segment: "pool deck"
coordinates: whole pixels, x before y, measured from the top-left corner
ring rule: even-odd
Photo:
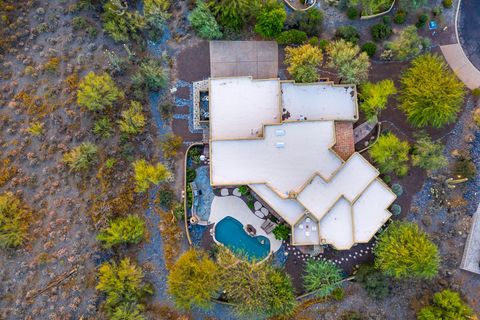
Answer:
[[[243,200],[235,196],[229,196],[221,197],[215,196],[212,203],[209,222],[213,224],[218,222],[227,216],[231,216],[243,224],[244,226],[248,224],[252,225],[256,230],[256,236],[264,236],[270,240],[270,248],[272,254],[279,250],[283,241],[275,239],[273,233],[268,234],[260,227],[265,220],[259,218],[251,211]]]

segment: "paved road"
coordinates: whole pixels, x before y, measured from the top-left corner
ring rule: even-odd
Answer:
[[[480,69],[480,2],[477,0],[463,0],[460,5],[460,9],[458,30],[462,46],[470,61],[475,65],[477,69]]]

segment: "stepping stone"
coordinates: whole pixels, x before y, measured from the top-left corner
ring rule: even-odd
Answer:
[[[262,212],[257,210],[258,211],[255,211],[254,215],[260,218],[260,219],[264,219],[265,217]]]
[[[222,197],[223,196],[228,196],[229,194],[229,190],[226,188],[222,188],[220,193]]]
[[[264,207],[263,207],[259,210],[263,212],[265,216],[268,216],[269,212],[268,209],[267,209]]]
[[[262,208],[262,204],[258,201],[257,200],[254,204],[255,211],[256,210],[260,210]]]
[[[233,195],[239,197],[241,196],[241,193],[240,193],[238,188],[235,188],[233,191]]]

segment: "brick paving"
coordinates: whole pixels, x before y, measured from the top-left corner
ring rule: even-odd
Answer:
[[[347,121],[335,121],[335,129],[336,143],[333,149],[343,160],[347,160],[355,151],[354,144],[355,144],[354,140],[353,129],[353,122]]]

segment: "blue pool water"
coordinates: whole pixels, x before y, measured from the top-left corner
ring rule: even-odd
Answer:
[[[269,239],[263,236],[256,236],[252,237],[247,234],[243,228],[243,225],[237,220],[232,217],[227,216],[215,225],[215,239],[233,251],[246,255],[249,260],[262,260],[270,253],[270,243]]]

